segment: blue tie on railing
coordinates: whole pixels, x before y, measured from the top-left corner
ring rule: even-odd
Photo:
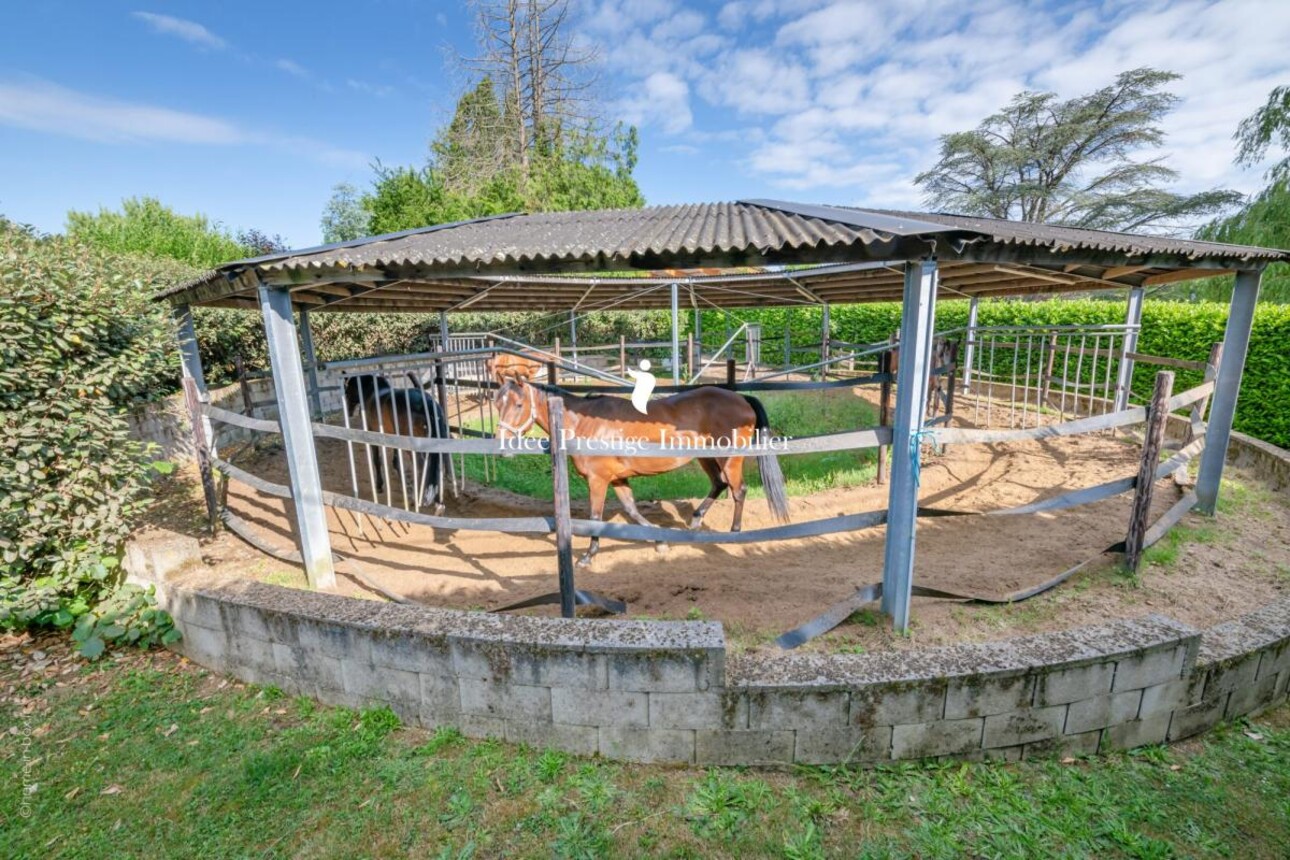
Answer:
[[[909,451],[913,480],[915,487],[920,486],[921,478],[921,465],[920,448],[924,440],[935,441],[936,432],[935,428],[922,428],[912,433],[910,437],[910,447]]]

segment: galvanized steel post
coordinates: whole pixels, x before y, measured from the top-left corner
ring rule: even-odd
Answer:
[[[830,305],[825,302],[821,304],[822,312],[821,355],[820,359],[823,363],[821,369],[821,378],[827,380],[831,348],[831,336]]]
[[[309,409],[289,291],[260,284],[259,294],[284,446],[289,470],[291,490],[301,554],[309,585],[317,590],[335,588],[335,576],[314,440],[310,423]]]
[[[673,384],[680,384],[680,352],[679,329],[679,284],[674,281],[671,285],[671,344],[672,378]]]
[[[577,316],[576,311],[571,309],[569,313],[570,345],[572,353],[572,360],[575,365],[578,363],[577,323]]]
[[[964,357],[963,389],[966,394],[970,389],[971,377],[976,346],[978,319],[979,298],[974,296],[970,298],[966,335],[966,346]]]
[[[172,312],[178,328],[177,334],[180,348],[182,373],[183,377],[192,379],[201,400],[206,401],[208,394],[190,305],[180,305],[174,307]],[[202,428],[210,450],[213,455],[216,449],[212,423],[208,417],[201,416]]]
[[[933,260],[906,263],[901,325],[900,352],[896,384],[897,401],[893,426],[888,512],[885,536],[882,608],[892,619],[894,628],[902,632],[908,629],[913,577],[921,440],[926,405],[938,278],[937,263]]]
[[[1199,511],[1213,515],[1215,510],[1245,362],[1261,280],[1262,270],[1244,270],[1236,274],[1224,339],[1223,348],[1208,418],[1205,445],[1199,468],[1196,489]]]
[[[1144,293],[1144,287],[1134,287],[1129,290],[1126,310],[1125,327],[1120,358],[1114,407],[1116,412],[1128,408],[1134,368],[1134,361],[1129,355],[1137,351],[1142,316]]]
[[[703,366],[702,318],[702,313],[697,306],[694,309],[694,334],[696,346],[696,359],[699,367]]]
[[[309,397],[312,407],[312,414],[315,419],[321,419],[322,415],[321,395],[317,370],[317,362],[311,326],[310,313],[307,308],[302,308],[299,312],[299,329],[304,361],[307,375]]]

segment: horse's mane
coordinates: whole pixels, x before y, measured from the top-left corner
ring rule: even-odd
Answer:
[[[553,394],[567,398],[574,398],[584,400],[589,400],[603,398],[611,395],[599,392],[588,392],[584,394],[573,392],[559,386],[546,383],[533,382],[530,379],[529,384],[548,394]]]

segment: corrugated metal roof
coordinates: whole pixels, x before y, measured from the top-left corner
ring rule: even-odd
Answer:
[[[1153,254],[1175,254],[1194,259],[1213,257],[1228,259],[1276,261],[1287,258],[1286,252],[1273,249],[1176,238],[1080,228],[1029,222],[1019,222],[975,216],[966,216],[947,213],[918,213],[893,210],[855,210],[867,214],[883,214],[898,218],[915,218],[945,227],[983,234],[996,243],[1008,245],[1025,245],[1063,250],[1072,249],[1087,249],[1120,253],[1133,256]]]
[[[510,265],[557,261],[565,262],[626,261],[648,255],[716,254],[754,250],[831,246],[868,245],[889,240],[893,234],[739,203],[717,203],[616,210],[555,212],[463,223],[449,230],[362,243],[351,243],[350,247],[269,261],[260,265],[265,269],[312,268],[340,265],[363,266],[428,265],[444,267]]]
[[[255,276],[307,286],[357,282],[360,274],[377,283],[388,283],[379,302],[332,293],[318,303],[351,302],[346,309],[387,307],[410,285],[432,285],[444,291],[438,306],[450,308],[473,293],[472,275],[504,275],[515,284],[506,291],[508,303],[519,301],[527,272],[532,279],[529,298],[540,308],[565,300],[550,287],[551,275],[578,272],[591,279],[595,271],[622,269],[729,269],[779,263],[892,262],[923,257],[934,250],[947,264],[954,260],[1029,263],[1028,247],[1051,266],[1054,257],[1093,253],[1127,263],[1150,256],[1154,272],[1202,266],[1235,268],[1290,258],[1276,250],[952,215],[813,205],[770,200],[495,216],[233,262],[164,292],[159,298],[197,304],[233,304],[253,297]],[[839,292],[835,301],[862,300],[878,295],[854,277],[856,297]],[[432,301],[423,290],[407,300],[410,309],[425,310]],[[813,274],[794,273],[798,287],[811,287]],[[1034,282],[1017,279],[1013,286],[1033,290]],[[784,275],[768,276],[767,283],[785,281]],[[818,283],[838,287],[836,277]],[[490,307],[485,299],[475,309]]]

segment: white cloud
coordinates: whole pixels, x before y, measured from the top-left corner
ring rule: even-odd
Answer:
[[[799,109],[806,104],[809,96],[808,76],[805,67],[769,49],[751,48],[731,51],[724,55],[710,71],[700,79],[700,89],[709,99],[747,114],[780,114]]]
[[[131,14],[137,19],[144,21],[155,32],[159,34],[173,36],[201,47],[218,50],[226,48],[227,42],[197,22],[163,14],[140,11],[136,11]]]
[[[379,98],[384,98],[394,94],[394,88],[390,86],[374,84],[359,80],[353,79],[346,79],[346,86],[353,91],[375,96]]]
[[[693,118],[689,103],[690,90],[688,84],[678,76],[668,72],[655,72],[633,88],[633,93],[619,103],[619,112],[623,120],[629,123],[639,125],[651,124],[662,128],[667,134],[676,134],[687,130],[692,124]]]
[[[252,131],[228,120],[169,108],[110,99],[76,91],[42,80],[27,79],[18,81],[0,81],[0,124],[60,136],[113,144],[169,143],[217,146],[251,145],[264,146],[295,153],[332,166],[360,169],[369,159],[365,154],[332,146],[309,138]]]
[[[274,64],[276,68],[302,80],[308,80],[312,77],[309,71],[299,64],[289,59],[282,58],[277,60]]]
[[[921,200],[911,178],[935,161],[940,134],[971,128],[1022,90],[1052,90],[1065,99],[1110,84],[1118,72],[1142,66],[1173,70],[1185,76],[1170,87],[1181,101],[1165,122],[1167,163],[1182,173],[1177,189],[1189,191],[1222,185],[1250,192],[1261,185],[1261,171],[1234,169],[1232,133],[1240,119],[1261,105],[1271,87],[1290,79],[1290,5],[1281,0],[1090,0],[1053,6],[1014,0],[979,0],[971,4],[939,0],[908,0],[898,5],[846,0],[732,0],[713,10],[692,2],[600,0],[589,18],[588,33],[600,42],[609,68],[637,95],[625,101],[636,121],[678,134],[689,144],[701,145],[730,129],[732,115],[757,122],[723,142],[726,157],[740,158],[748,173],[788,187],[821,189],[887,206],[917,206]],[[687,121],[641,106],[653,82],[676,94],[687,84]]]

